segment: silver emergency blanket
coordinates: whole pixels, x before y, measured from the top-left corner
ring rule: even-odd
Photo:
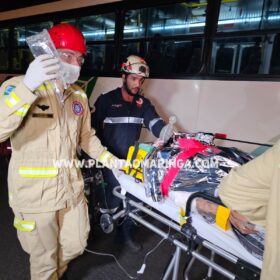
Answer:
[[[205,146],[205,150],[194,155],[186,160],[183,164],[181,162],[180,170],[170,186],[169,190],[174,190],[192,192],[204,190],[214,194],[216,188],[222,178],[228,174],[231,168],[241,165],[252,159],[251,156],[235,148],[216,147],[214,144],[214,135],[207,133],[176,133],[176,135],[168,145],[161,149],[157,150],[156,149],[147,156],[143,165],[143,170],[146,195],[156,201],[161,201],[163,197],[161,188],[161,184],[170,169],[174,166],[175,160],[185,149],[180,148],[179,141],[183,139],[193,139],[198,141]]]
[[[152,151],[146,158],[143,166],[146,195],[155,201],[159,201],[163,200],[163,194],[161,185],[165,177],[172,165],[174,159],[184,152],[179,143],[182,139],[191,139],[196,140],[205,146],[203,151],[197,153],[186,160],[170,185],[169,190],[175,191],[198,192],[204,192],[213,197],[217,197],[217,187],[221,181],[229,172],[231,168],[242,165],[252,159],[250,155],[236,148],[215,147],[214,142],[214,135],[206,133],[197,133],[193,134],[183,133],[177,133],[170,143],[162,149]],[[238,238],[241,244],[253,255],[262,261],[264,247],[264,229],[256,227],[253,233],[249,234],[244,234],[237,228],[232,226],[233,231]],[[200,198],[200,204],[196,203],[195,211],[208,223],[215,224],[215,214],[208,210],[219,205]],[[185,150],[189,149],[186,145]]]

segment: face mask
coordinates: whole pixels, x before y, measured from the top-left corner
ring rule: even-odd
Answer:
[[[80,67],[76,65],[68,64],[70,63],[61,62],[62,68],[62,72],[64,79],[67,84],[71,84],[76,82],[78,79],[80,75],[80,73],[81,67]]]

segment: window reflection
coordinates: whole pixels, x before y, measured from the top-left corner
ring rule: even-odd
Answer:
[[[262,74],[268,74],[270,70],[271,66],[270,65],[273,59],[272,56],[272,45],[277,43],[274,40],[275,35],[274,34],[268,36],[232,38],[216,40],[213,44],[212,53],[212,63],[211,67],[213,73],[220,74],[241,74],[245,75]],[[279,56],[277,61],[280,62]]]
[[[28,48],[19,48],[21,49],[16,49],[12,50],[12,59],[13,57],[12,64],[12,68],[16,70],[21,70],[25,71],[28,67],[30,63],[33,59],[33,55],[31,53]]]
[[[280,27],[280,2],[277,0],[266,0],[265,3],[265,7],[263,17],[263,22],[262,27],[265,28],[269,28]]]
[[[15,45],[18,46],[26,46],[26,38],[40,32],[44,29],[49,29],[54,24],[51,22],[45,22],[34,25],[22,26],[18,26],[14,28],[14,37]]]
[[[115,15],[114,13],[111,13],[107,14],[95,15],[91,16],[78,18],[65,20],[62,22],[67,22],[74,25],[81,30],[87,41],[88,42],[92,41],[105,40],[112,40],[114,39],[115,31]]]
[[[199,4],[195,1],[187,1],[183,3],[179,3],[166,6],[161,6],[136,10],[128,10],[125,15],[124,35],[124,39],[133,38],[153,37],[155,34],[159,33],[163,35],[183,35],[188,34],[203,33],[205,24],[205,17],[207,5],[207,1],[202,0]]]
[[[261,19],[262,10],[263,4],[263,0],[256,0],[252,1],[242,0],[236,1],[222,1],[220,11],[218,25],[218,31],[224,31],[222,32],[244,30],[257,29],[260,23]]]
[[[0,70],[6,70],[8,67],[8,53],[7,49],[0,49]]]
[[[0,29],[0,47],[8,47],[9,31],[9,29]]]
[[[112,45],[100,44],[98,45],[88,46],[88,49],[84,64],[82,68],[83,73],[84,72],[92,73],[107,72],[112,72],[113,70],[114,63],[115,57],[114,46]]]
[[[280,2],[277,0],[256,0],[252,1],[244,0],[223,0],[221,4],[218,25],[218,31],[221,32],[239,31],[246,30],[254,30],[271,28],[280,27]]]
[[[139,42],[127,43],[123,44],[122,51],[121,59],[120,64],[128,55],[135,54],[141,56],[145,58],[149,66],[151,71],[151,75],[164,74],[186,73],[188,74],[192,73],[196,73],[200,70],[201,64],[201,50],[202,44],[200,40],[194,41],[180,40],[167,40],[165,41],[161,39],[161,35],[157,34],[153,40],[148,42]]]

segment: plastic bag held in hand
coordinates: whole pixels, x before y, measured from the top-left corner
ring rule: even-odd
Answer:
[[[172,136],[175,130],[174,125],[176,122],[176,118],[175,116],[171,116],[169,119],[169,123],[164,126],[161,131],[159,137],[159,139],[163,141],[163,143],[166,143]]]
[[[45,81],[57,79],[59,75],[58,70],[59,72],[59,68],[58,59],[49,54],[44,54],[35,58],[33,62],[31,63],[30,64],[25,75],[23,82],[26,86],[26,87],[32,91],[33,91],[41,85]]]

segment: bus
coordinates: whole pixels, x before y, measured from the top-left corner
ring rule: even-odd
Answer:
[[[226,135],[230,139],[240,140],[246,143],[219,140],[219,145],[236,146],[248,152],[260,152],[259,143],[273,144],[279,139],[280,107],[280,2],[276,0],[187,0],[183,1],[171,0],[143,0],[139,1],[87,0],[81,1],[71,0],[49,1],[10,1],[0,8],[0,81],[11,75],[19,75],[24,73],[29,63],[33,59],[26,43],[27,37],[61,22],[68,22],[78,27],[83,33],[87,42],[88,50],[79,83],[86,90],[91,107],[99,95],[115,88],[121,86],[120,65],[127,56],[134,54],[145,58],[150,67],[151,75],[144,83],[143,94],[150,99],[163,119],[167,121],[173,114],[177,119],[176,126],[179,131],[221,133]],[[153,137],[144,128],[141,137],[141,141],[152,141]],[[254,146],[245,142],[255,142]]]

